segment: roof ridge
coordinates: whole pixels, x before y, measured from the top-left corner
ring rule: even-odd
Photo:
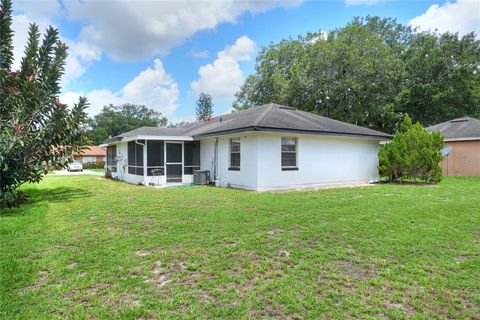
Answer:
[[[265,105],[265,109],[262,113],[257,119],[254,123],[254,126],[257,126],[265,117],[272,109],[276,107],[273,103],[270,103]],[[261,105],[260,107],[262,107]]]

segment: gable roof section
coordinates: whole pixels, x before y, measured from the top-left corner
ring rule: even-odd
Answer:
[[[215,117],[208,121],[190,123],[181,127],[171,128],[142,127],[137,129],[105,141],[105,143],[122,140],[126,138],[137,136],[190,136],[196,138],[248,131],[276,131],[302,133],[367,137],[382,139],[390,139],[391,135],[370,129],[347,123],[316,115],[293,108],[271,103],[261,106]]]
[[[430,132],[439,131],[443,134],[446,141],[465,140],[480,140],[480,120],[474,118],[468,117],[462,117],[431,126],[426,129]]]
[[[84,149],[83,149],[81,154],[78,156],[104,156],[106,155],[106,151],[100,147],[98,146],[89,146]]]

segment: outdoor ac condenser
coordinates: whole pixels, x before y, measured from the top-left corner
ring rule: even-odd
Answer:
[[[208,170],[195,170],[194,173],[194,184],[197,185],[206,185],[209,183],[210,179],[210,171]]]

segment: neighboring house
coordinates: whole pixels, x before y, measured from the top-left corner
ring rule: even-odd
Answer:
[[[468,117],[463,117],[428,127],[427,130],[431,132],[436,131],[440,131],[443,135],[447,146],[444,150],[446,154],[441,162],[442,170],[444,175],[471,176],[480,176],[480,120]]]
[[[82,150],[84,151],[79,155],[75,156],[75,159],[83,164],[90,163],[97,163],[101,162],[106,161],[106,151],[100,147],[98,146],[89,146]]]
[[[164,185],[170,183],[191,183],[193,179],[193,171],[200,169],[210,171],[211,177],[219,185],[260,191],[315,187],[339,184],[367,183],[379,180],[377,167],[378,163],[377,153],[379,141],[391,138],[388,134],[319,116],[292,108],[275,104],[266,105],[216,117],[208,121],[193,123],[174,128],[143,127],[106,140],[102,146],[107,148],[107,168],[112,172],[112,176],[131,183],[155,184]],[[152,176],[153,169],[159,169],[161,176]]]

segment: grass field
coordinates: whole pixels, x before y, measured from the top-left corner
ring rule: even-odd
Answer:
[[[0,216],[0,319],[27,319],[46,318],[91,319],[240,318],[316,319],[323,318],[410,318],[441,319],[480,318],[480,178],[446,178],[437,186],[380,185],[358,188],[328,189],[308,192],[260,193],[205,187],[155,189],[106,180],[97,176],[50,176],[40,184],[23,188],[31,195],[31,202],[20,208],[3,211]]]

